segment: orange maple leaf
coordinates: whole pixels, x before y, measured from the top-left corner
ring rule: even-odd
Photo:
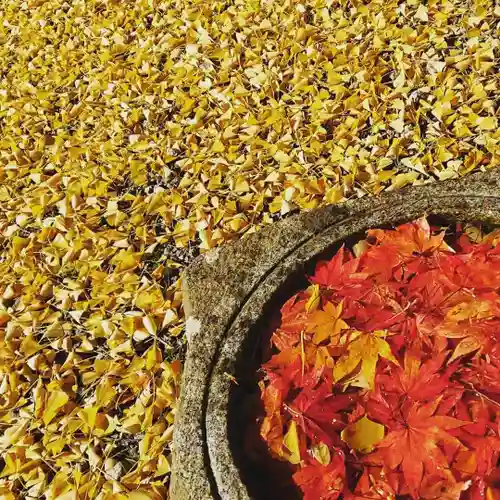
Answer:
[[[413,498],[419,498],[418,493],[425,472],[431,474],[450,467],[447,459],[439,447],[440,443],[461,447],[461,442],[446,431],[457,428],[468,423],[452,417],[440,415],[434,415],[439,405],[441,397],[434,401],[426,404],[410,403],[402,405],[399,418],[393,424],[387,436],[378,445],[376,450],[368,460],[378,462],[392,471],[401,466],[406,483]]]

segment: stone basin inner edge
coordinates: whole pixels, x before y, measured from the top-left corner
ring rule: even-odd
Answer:
[[[217,486],[218,494],[222,500],[248,500],[255,497],[249,494],[247,485],[241,481],[240,472],[234,461],[228,434],[230,423],[228,419],[228,407],[233,383],[226,376],[235,369],[235,359],[241,355],[241,349],[247,337],[261,317],[268,302],[286,282],[289,276],[324,252],[329,247],[337,245],[354,234],[363,232],[368,229],[389,224],[404,223],[426,214],[442,216],[452,220],[470,221],[475,220],[498,224],[500,220],[500,200],[497,196],[445,194],[421,198],[409,204],[392,205],[389,213],[386,206],[369,213],[356,213],[333,224],[292,250],[286,258],[268,273],[251,293],[232,322],[217,353],[210,379],[205,417],[205,428],[210,465]]]

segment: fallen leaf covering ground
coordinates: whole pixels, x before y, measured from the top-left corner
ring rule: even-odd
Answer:
[[[196,254],[252,231],[298,209],[308,209],[402,186],[450,178],[499,164],[498,77],[500,8],[492,1],[430,0],[317,1],[84,0],[4,0],[0,5],[0,376],[0,494],[6,499],[165,498],[169,471],[169,453],[184,343],[178,273]]]

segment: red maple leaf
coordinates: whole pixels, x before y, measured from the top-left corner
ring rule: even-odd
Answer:
[[[281,351],[295,347],[300,341],[300,334],[304,329],[307,317],[306,306],[307,299],[299,296],[295,295],[285,303],[281,309],[281,322],[279,327],[273,334],[270,341]]]
[[[397,481],[393,474],[388,473],[393,477],[388,478],[386,471],[378,467],[371,467],[367,466],[364,469],[362,474],[357,483],[353,493],[349,491],[344,492],[344,496],[345,500],[394,500],[396,496],[396,493],[393,487],[394,482]]]
[[[483,291],[490,290],[497,290],[500,279],[500,244],[493,248],[489,245],[475,245],[454,256],[448,256],[442,255],[438,257],[442,263],[440,267],[449,280],[453,282],[462,288],[474,289]]]
[[[496,485],[489,485],[487,480],[480,478],[473,481],[470,487],[467,491],[467,495],[464,500],[500,500],[500,488]]]
[[[422,362],[419,354],[407,349],[404,359],[404,366],[390,366],[390,370],[386,373],[379,373],[376,377],[376,389],[369,394],[367,401],[367,407],[370,417],[381,422],[390,422],[397,414],[397,410],[405,400],[423,403],[433,401],[440,396],[442,404],[449,403],[457,392],[461,395],[462,387],[455,383],[450,382],[450,377],[456,369],[456,365],[451,365],[443,369],[443,364],[446,358],[446,352],[438,353],[426,361]]]
[[[284,406],[287,411],[314,443],[323,442],[329,447],[342,445],[338,434],[345,426],[345,418],[339,413],[354,405],[357,400],[357,394],[332,394],[332,380],[331,373],[317,385],[317,379],[309,376],[306,380],[301,391],[293,401]]]
[[[485,477],[491,474],[496,467],[500,451],[500,439],[497,434],[498,427],[497,418],[499,411],[498,407],[482,396],[467,392],[456,405],[454,413],[456,417],[465,422],[466,424],[449,432],[459,439],[466,448],[455,457],[455,469],[465,477]]]
[[[420,254],[432,252],[437,250],[454,252],[444,241],[445,232],[443,231],[436,235],[432,234],[430,226],[425,218],[421,218],[413,222],[401,225],[393,230],[375,229],[368,231],[368,238],[374,238],[382,246],[388,246],[396,248],[398,253],[403,257],[409,257],[413,258],[416,254]]]
[[[470,486],[470,481],[457,481],[454,477],[451,471],[447,470],[439,474],[430,474],[425,476],[420,487],[420,498],[423,500],[460,500],[464,498]]]
[[[397,417],[393,419],[390,425],[388,435],[379,443],[375,452],[367,457],[368,462],[381,464],[391,470],[401,467],[410,494],[414,499],[419,498],[418,494],[425,470],[427,474],[439,473],[441,469],[448,469],[450,464],[440,448],[441,444],[451,444],[460,447],[461,443],[446,431],[462,426],[464,422],[450,416],[434,415],[440,403],[439,399],[433,402],[425,404],[413,403],[403,404]]]
[[[339,450],[335,450],[331,455],[330,463],[326,466],[321,464],[314,459],[311,458],[308,463],[296,472],[293,476],[293,480],[301,489],[304,495],[302,500],[334,500],[338,499],[344,489],[345,473],[344,456],[343,452]]]
[[[473,389],[481,391],[481,393],[500,404],[500,364],[495,358],[491,357],[488,360],[481,358],[473,360],[472,365],[469,369],[463,371],[463,378],[465,385]]]
[[[349,289],[356,296],[364,294],[369,286],[367,282],[367,275],[362,274],[357,272],[359,267],[360,259],[354,258],[351,252],[343,247],[341,247],[333,258],[329,261],[325,262],[321,262],[317,265],[314,276],[310,279],[313,283],[325,286],[330,289],[335,289],[339,288],[344,290]]]

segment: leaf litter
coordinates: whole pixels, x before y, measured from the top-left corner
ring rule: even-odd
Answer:
[[[499,164],[498,92],[499,8],[489,1],[389,1],[355,2],[324,0],[297,2],[222,1],[94,0],[8,0],[0,5],[0,272],[0,423],[2,427],[0,492],[7,500],[19,498],[162,498],[166,496],[172,430],[185,340],[178,273],[194,256],[300,210],[414,184],[452,178]],[[479,340],[480,331],[462,337],[464,350]],[[318,316],[317,336],[325,335]]]
[[[499,230],[484,234],[479,226],[458,224],[454,234],[447,228],[431,227],[425,217],[392,229],[369,230],[357,256],[342,246],[330,260],[318,263],[309,288],[292,296],[281,309],[281,325],[270,335],[274,354],[261,365],[259,385],[265,413],[260,419],[260,432],[273,456],[292,463],[293,480],[302,492],[304,500],[366,499],[407,500],[428,499],[471,500],[500,498],[499,470],[500,456],[500,380],[498,376],[500,346],[499,327]],[[317,332],[318,315],[321,319],[321,336]]]

